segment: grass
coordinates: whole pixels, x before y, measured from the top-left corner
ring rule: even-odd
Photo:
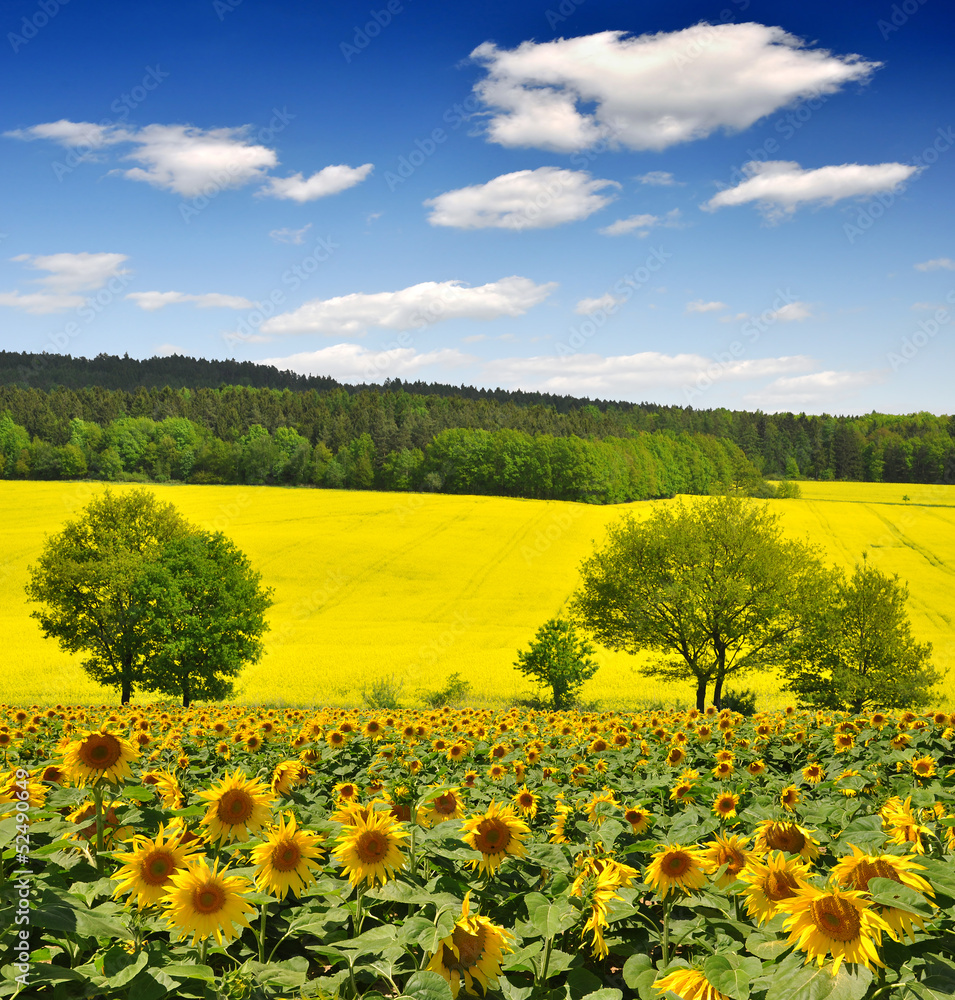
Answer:
[[[561,610],[576,586],[578,565],[623,510],[650,511],[649,503],[610,507],[496,498],[226,486],[169,486],[152,487],[195,523],[224,531],[244,550],[275,592],[266,656],[239,678],[238,699],[246,703],[360,705],[364,694],[393,681],[401,704],[421,704],[454,673],[471,685],[467,700],[477,704],[513,703],[534,693],[513,666],[517,648],[525,648],[541,623]],[[950,672],[943,698],[950,705],[955,687],[951,651],[955,630],[955,487],[901,486],[886,484],[802,483],[802,500],[769,501],[789,532],[820,544],[831,562],[850,568],[865,549],[874,564],[907,580],[915,635],[934,642],[936,663]],[[0,490],[0,633],[4,638],[6,668],[0,681],[0,701],[23,704],[116,702],[116,693],[89,682],[78,657],[69,657],[42,636],[22,593],[29,566],[46,538],[80,510],[101,485],[1,481]],[[600,651],[601,668],[583,692],[584,701],[610,708],[689,703],[690,687],[647,681],[634,672],[635,657]],[[761,710],[786,705],[773,676],[753,676],[740,683],[757,691]]]

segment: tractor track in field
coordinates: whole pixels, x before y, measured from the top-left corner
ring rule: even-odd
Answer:
[[[873,515],[885,525],[890,535],[900,543],[916,552],[932,566],[951,576],[955,576],[955,568],[950,566],[926,547],[918,543],[908,535],[891,520],[866,504],[865,507],[870,510]]]

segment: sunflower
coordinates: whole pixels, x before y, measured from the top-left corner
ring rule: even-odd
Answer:
[[[98,782],[101,778],[113,783],[132,778],[129,763],[139,757],[138,750],[128,741],[110,732],[101,730],[81,733],[80,738],[68,744],[63,753],[63,765],[75,785]]]
[[[171,876],[195,860],[194,855],[200,845],[194,842],[190,845],[184,845],[179,836],[180,831],[167,831],[161,823],[154,839],[136,835],[132,840],[132,850],[113,854],[113,858],[123,866],[111,877],[120,883],[114,891],[114,896],[130,893],[135,893],[138,909],[160,902],[169,887]]]
[[[732,776],[735,769],[731,760],[720,760],[712,770],[711,773],[716,780],[724,780]]]
[[[831,953],[833,960],[833,976],[837,973],[842,962],[861,963],[871,970],[873,966],[885,967],[878,957],[876,949],[881,943],[882,931],[891,931],[884,919],[876,913],[871,902],[865,898],[865,893],[831,886],[822,889],[807,884],[794,890],[792,897],[782,900],[778,905],[779,911],[787,914],[782,929],[789,932],[788,943],[805,952],[807,964],[814,959],[820,967]]]
[[[426,803],[427,808],[423,812],[421,819],[424,825],[431,826],[449,820],[462,818],[465,814],[464,803],[459,795],[460,788],[455,787],[446,790]]]
[[[820,855],[818,841],[813,839],[810,832],[793,822],[765,820],[757,826],[754,849],[759,853],[775,850],[798,855],[807,861],[814,861]]]
[[[890,842],[899,845],[912,843],[916,853],[921,854],[925,851],[922,837],[930,835],[929,829],[925,826],[920,824],[911,810],[911,796],[902,801],[900,797],[894,796],[885,803],[880,812],[883,822],[883,826],[889,837]]]
[[[466,993],[474,993],[474,980],[479,984],[482,994],[497,987],[503,955],[513,950],[508,943],[509,933],[481,915],[470,916],[470,892],[463,901],[461,917],[455,924],[450,936],[440,941],[426,969],[442,975],[449,983],[453,999],[457,998],[463,981]]]
[[[750,762],[747,766],[747,770],[751,776],[756,776],[763,774],[766,770],[766,763],[761,759],[757,759]]]
[[[463,823],[464,839],[467,844],[482,855],[480,859],[471,863],[472,867],[492,874],[502,862],[507,855],[522,857],[525,853],[523,837],[531,833],[526,823],[514,814],[512,807],[508,805],[498,805],[493,799],[485,812],[471,818]]]
[[[345,826],[338,838],[333,855],[342,866],[349,879],[356,887],[363,882],[371,887],[377,882],[383,884],[394,877],[396,871],[404,867],[406,859],[400,849],[401,841],[410,836],[389,812],[372,812],[366,819],[358,818],[354,824]]]
[[[803,768],[801,772],[804,780],[811,786],[818,785],[826,776],[826,770],[817,762],[812,762]]]
[[[47,787],[27,772],[27,778],[18,778],[15,768],[0,777],[0,818],[10,817],[19,810],[12,809],[5,811],[2,807],[22,802],[30,809],[42,808],[45,803],[47,792]],[[20,774],[24,773],[21,768]]]
[[[900,856],[890,855],[868,855],[854,845],[850,845],[853,853],[851,857],[846,856],[833,868],[832,877],[841,886],[863,892],[868,891],[869,881],[873,878],[883,878],[909,887],[926,896],[935,896],[932,887],[925,879],[916,874],[914,870],[924,871],[924,866],[917,864],[913,855]],[[919,914],[893,907],[881,906],[879,912],[889,927],[888,934],[899,943],[904,935],[914,939],[913,924],[924,929],[924,921]]]
[[[792,811],[801,799],[800,793],[798,789],[795,785],[789,785],[782,789],[780,793],[780,804],[787,810]]]
[[[173,773],[163,770],[158,771],[148,771],[142,775],[141,780],[144,785],[154,786],[159,794],[164,806],[169,809],[181,809],[185,805],[185,800],[177,778]]]
[[[936,775],[936,761],[931,755],[911,760],[911,768],[916,777],[923,778],[931,777]]]
[[[265,843],[252,849],[251,860],[258,868],[255,879],[257,887],[263,892],[270,892],[279,899],[284,899],[290,889],[299,898],[303,890],[314,881],[313,869],[321,867],[317,859],[323,850],[319,845],[323,840],[322,836],[297,829],[295,818],[289,814],[287,822],[285,816],[280,817],[279,823],[266,834]]]
[[[673,787],[669,796],[670,800],[676,801],[685,806],[695,802],[695,798],[690,794],[694,788],[693,784],[689,781],[680,779]]]
[[[720,888],[725,888],[735,882],[740,873],[756,856],[754,852],[748,849],[749,839],[734,835],[724,836],[715,833],[715,842],[706,846],[705,854],[708,864],[708,874],[714,874],[725,865],[725,870],[717,882]]]
[[[599,827],[604,823],[611,811],[619,810],[619,804],[612,790],[605,787],[602,792],[596,793],[586,807],[589,821]]]
[[[736,810],[740,800],[739,796],[733,793],[725,792],[718,795],[714,801],[712,807],[713,812],[719,817],[723,819],[734,818],[737,814]]]
[[[721,993],[709,983],[702,971],[691,968],[680,968],[653,983],[653,988],[663,993],[671,992],[683,1000],[730,1000],[727,996]]]
[[[633,833],[637,835],[641,835],[646,832],[653,820],[652,814],[645,808],[639,806],[637,807],[630,807],[624,810],[624,819],[631,825]]]
[[[562,802],[557,802],[555,810],[555,817],[554,822],[549,829],[551,843],[568,843],[570,842],[566,834],[566,825],[568,818],[572,815],[574,811],[572,807]]]
[[[209,838],[223,844],[236,840],[243,842],[248,841],[250,833],[256,833],[271,822],[271,806],[274,796],[258,779],[249,779],[241,770],[237,770],[231,777],[227,776],[213,788],[199,793],[199,797],[208,800],[210,805],[201,823],[209,827]]]
[[[608,858],[588,856],[583,861],[583,868],[571,887],[571,896],[584,899],[591,908],[591,912],[581,931],[582,941],[589,930],[592,934],[592,953],[597,958],[605,958],[609,953],[603,932],[608,925],[608,912],[611,901],[621,899],[616,890],[622,886],[630,886],[638,875],[637,870]]]
[[[764,862],[752,856],[737,877],[748,887],[743,891],[746,898],[747,914],[761,925],[776,916],[781,901],[793,897],[797,888],[805,885],[810,873],[809,864],[795,857],[786,858],[782,852],[768,854]]]
[[[539,801],[537,796],[527,788],[525,783],[515,794],[511,799],[520,814],[532,819],[536,816],[539,805]]]
[[[686,752],[679,746],[672,746],[669,751],[666,758],[666,763],[672,767],[676,767],[683,763],[686,759]]]
[[[284,760],[277,765],[273,772],[271,783],[271,790],[274,795],[286,797],[290,795],[293,788],[307,783],[312,771],[301,762],[297,760]]]
[[[95,818],[96,808],[94,803],[88,800],[79,804],[77,808],[68,814],[67,818],[69,822],[79,825],[83,824],[79,830],[70,835],[70,839],[95,842],[97,835]],[[115,843],[122,841],[133,835],[134,831],[132,827],[121,825],[114,807],[111,805],[104,809],[103,819],[104,823],[103,840],[104,846],[108,847]]]
[[[645,872],[645,882],[661,896],[665,897],[675,888],[685,892],[695,891],[703,887],[706,882],[704,871],[707,864],[707,859],[703,852],[695,847],[685,847],[678,844],[664,845],[653,857]]]
[[[171,874],[170,887],[162,902],[166,910],[165,915],[168,925],[179,929],[179,940],[193,933],[193,947],[202,939],[214,936],[219,946],[237,936],[234,924],[250,928],[246,914],[254,910],[243,896],[254,888],[247,879],[237,876],[227,876],[225,868],[220,873],[217,861],[211,870],[205,860],[200,860]]]

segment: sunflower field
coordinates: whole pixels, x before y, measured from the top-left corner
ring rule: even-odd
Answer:
[[[729,711],[583,714],[453,709],[383,713],[338,709],[180,708],[136,705],[114,710],[60,706],[0,707],[2,888],[0,996],[65,998],[409,998],[440,1000],[489,995],[512,1000],[862,1000],[955,998],[955,715],[804,713],[792,709],[745,718]]]

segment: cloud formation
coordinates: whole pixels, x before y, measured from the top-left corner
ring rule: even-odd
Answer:
[[[190,294],[174,291],[162,292],[154,291],[128,293],[125,298],[133,301],[144,311],[157,311],[168,305],[186,303],[193,303],[199,308],[216,308],[239,309],[253,308],[257,304],[243,297],[218,293]]]
[[[955,260],[945,257],[940,257],[923,262],[914,264],[915,269],[923,272],[943,269],[946,270],[955,270]]]
[[[84,293],[102,289],[111,278],[130,274],[122,265],[128,258],[125,254],[83,252],[33,256],[24,253],[10,259],[24,264],[33,270],[47,272],[44,276],[31,280],[31,284],[40,285],[40,290],[22,293],[17,290],[0,293],[0,305],[21,309],[32,314],[47,314],[67,311],[83,306],[87,297]]]
[[[336,194],[356,185],[365,179],[373,169],[373,164],[367,163],[359,167],[353,168],[346,165],[330,165],[313,174],[306,180],[300,172],[286,178],[270,177],[260,193],[264,195],[303,203]]]
[[[55,142],[74,151],[82,150],[81,159],[101,159],[100,150],[124,143],[133,147],[119,159],[139,165],[114,171],[130,180],[138,181],[191,198],[221,190],[239,188],[257,181],[267,181],[259,193],[302,203],[342,191],[364,179],[372,168],[372,163],[353,168],[346,165],[330,165],[306,178],[300,173],[285,178],[265,177],[279,162],[275,150],[254,141],[250,126],[202,129],[191,125],[171,124],[150,124],[138,129],[61,120],[3,133],[6,137],[29,141],[41,139]]]
[[[857,390],[885,380],[885,373],[877,370],[851,372],[827,370],[803,375],[777,378],[759,392],[749,394],[744,398],[749,403],[770,411],[801,409],[807,406],[837,404]]]
[[[296,310],[278,315],[266,321],[260,328],[263,334],[293,334],[314,333],[333,336],[360,336],[370,329],[408,330],[421,328],[436,322],[459,318],[490,320],[503,316],[518,317],[544,300],[557,287],[555,283],[537,284],[525,277],[511,276],[481,286],[471,287],[458,280],[424,282],[396,291],[373,293],[353,293],[324,300],[317,299],[307,302]]]
[[[528,41],[509,51],[487,41],[473,50],[470,57],[484,67],[488,75],[475,86],[476,93],[489,110],[486,133],[490,141],[509,147],[535,147],[567,154],[603,141],[637,150],[658,150],[707,136],[720,129],[737,131],[802,98],[834,93],[851,81],[865,81],[880,64],[855,55],[837,56],[824,49],[812,48],[781,28],[752,23],[711,25],[703,23],[678,31],[632,36],[622,31],[607,31],[585,36],[539,43]]]
[[[716,311],[721,311],[729,307],[721,301],[706,301],[699,299],[687,303],[685,310],[688,313],[704,313]]]
[[[399,347],[377,351],[356,344],[340,343],[314,351],[297,353],[289,356],[262,359],[258,364],[273,365],[281,370],[291,370],[304,374],[330,376],[344,382],[375,382],[390,378],[411,376],[430,366],[439,366],[446,369],[458,367],[476,360],[471,356],[450,348],[420,352],[411,347]]]
[[[547,228],[587,218],[610,203],[613,196],[599,193],[608,188],[619,188],[619,183],[609,180],[593,179],[588,172],[568,170],[555,167],[542,167],[534,170],[523,170],[499,176],[488,182],[446,192],[423,203],[433,208],[427,220],[433,225],[465,229],[498,228],[517,230]]]
[[[579,315],[590,315],[600,311],[611,311],[623,303],[626,299],[618,298],[609,292],[597,298],[585,298],[578,301],[575,308],[575,313]]]
[[[679,223],[680,209],[673,209],[664,216],[658,216],[651,214],[638,214],[625,219],[618,220],[611,224],[598,230],[600,234],[608,236],[617,236],[633,233],[642,238],[647,236],[652,228],[657,226],[676,227]]]
[[[759,209],[771,222],[792,215],[798,207],[807,204],[831,205],[840,200],[848,198],[871,197],[881,193],[895,191],[919,169],[915,166],[899,163],[886,163],[874,165],[846,164],[807,169],[792,161],[751,161],[742,168],[746,178],[736,186],[721,191],[701,207],[709,212],[724,207],[756,202]]]

